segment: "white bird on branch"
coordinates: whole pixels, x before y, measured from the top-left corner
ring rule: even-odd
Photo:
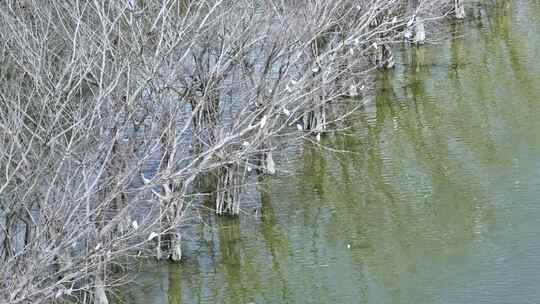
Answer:
[[[141,178],[143,182],[145,185],[149,185],[151,182],[151,180],[146,178],[144,175],[144,173],[141,173]]]
[[[155,238],[159,236],[159,234],[155,232],[151,232],[151,233],[148,238],[147,241],[150,241]]]
[[[284,106],[283,111],[283,113],[287,116],[289,117],[291,115],[290,111],[286,108]]]

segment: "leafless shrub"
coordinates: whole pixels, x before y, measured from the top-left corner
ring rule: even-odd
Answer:
[[[428,1],[376,0],[301,1],[147,0],[104,1],[9,0],[0,4],[0,193],[0,300],[9,303],[90,302],[107,303],[106,288],[120,282],[117,271],[127,257],[152,255],[177,261],[181,259],[181,232],[178,227],[198,198],[197,179],[213,176],[217,214],[238,214],[240,210],[239,194],[248,174],[253,168],[261,174],[273,174],[279,168],[274,159],[276,135],[292,140],[311,135],[319,140],[329,124],[345,115],[327,110],[346,96],[362,98],[370,86],[373,69],[392,67],[391,45],[409,39],[421,44],[425,39],[424,22],[448,13],[440,7],[454,8],[459,19],[464,16],[461,1],[439,0]]]

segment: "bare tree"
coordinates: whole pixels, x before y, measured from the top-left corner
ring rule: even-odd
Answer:
[[[464,17],[463,2],[455,0],[407,1],[401,0],[271,1],[188,0],[64,1],[10,0],[0,4],[0,182],[0,301],[8,303],[51,303],[55,302],[108,303],[107,289],[124,281],[121,276],[130,258],[155,256],[178,262],[182,257],[180,227],[194,205],[202,201],[204,192],[196,181],[210,179],[216,214],[238,215],[241,209],[240,194],[251,173],[273,174],[281,167],[275,155],[282,145],[311,135],[319,140],[331,124],[346,115],[334,106],[348,97],[363,98],[371,85],[375,69],[393,67],[392,45],[406,41],[424,43],[430,20],[446,15],[453,7],[458,18]]]

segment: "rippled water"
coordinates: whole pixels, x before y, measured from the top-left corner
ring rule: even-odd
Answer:
[[[203,212],[200,217],[208,224],[193,227],[185,244],[185,262],[181,265],[149,265],[137,276],[136,283],[117,295],[127,303],[513,303],[540,303],[540,78],[540,4],[536,1],[509,1],[500,7],[490,9],[488,18],[484,12],[475,9],[475,17],[453,26],[454,38],[437,45],[405,49],[396,54],[397,68],[380,77],[376,100],[345,122],[345,130],[323,138],[323,144],[333,149],[350,151],[339,153],[313,147],[308,142],[284,165],[286,173],[263,183],[259,188],[262,194],[245,197],[246,214],[237,219],[222,219]],[[263,208],[255,214],[250,210],[260,202]]]

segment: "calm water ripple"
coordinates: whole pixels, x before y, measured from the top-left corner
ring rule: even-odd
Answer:
[[[185,246],[186,260],[182,265],[150,265],[138,275],[136,284],[119,291],[119,297],[128,303],[512,303],[540,303],[540,88],[540,4],[536,1],[508,1],[500,7],[484,11],[478,8],[469,22],[453,25],[453,38],[439,45],[403,49],[396,57],[396,69],[380,76],[376,99],[344,123],[351,128],[323,139],[325,145],[353,153],[334,153],[306,145],[283,166],[290,173],[268,180],[255,191],[247,193],[244,206],[248,212],[262,202],[262,215],[245,215],[237,219],[221,219],[205,213],[201,218],[209,224],[190,227]]]

